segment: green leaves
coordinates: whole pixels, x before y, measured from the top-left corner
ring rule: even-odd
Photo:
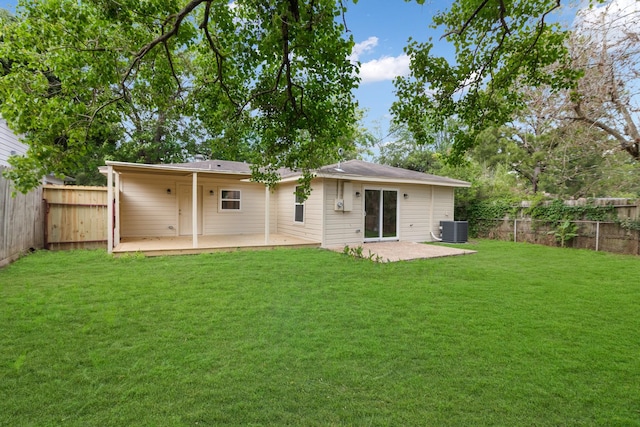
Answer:
[[[442,130],[443,123],[450,118],[455,118],[462,124],[461,131],[454,135],[453,160],[461,161],[466,151],[474,145],[478,134],[487,127],[503,125],[525,106],[516,89],[520,83],[533,86],[548,85],[557,89],[572,86],[579,74],[565,69],[550,74],[548,65],[567,63],[569,58],[565,43],[568,33],[551,19],[560,5],[557,0],[516,0],[508,1],[488,0],[458,0],[447,10],[434,17],[435,28],[442,28],[443,39],[453,44],[455,51],[455,61],[450,61],[432,54],[433,42],[422,44],[411,42],[405,51],[412,59],[410,76],[399,78],[395,81],[398,97],[392,108],[396,121],[406,123],[419,142],[429,143],[429,136]]]
[[[335,18],[344,12],[344,7],[333,0],[239,0],[230,4],[227,0],[122,1],[20,0],[16,22],[2,21],[3,40],[0,55],[10,66],[0,81],[3,115],[15,131],[25,134],[29,158],[14,176],[17,187],[25,192],[36,181],[26,178],[29,167],[33,176],[47,172],[71,174],[86,163],[86,157],[107,156],[112,159],[154,163],[186,160],[195,153],[216,153],[275,169],[284,166],[309,170],[333,159],[336,146],[347,148],[354,143],[347,138],[355,120],[355,104],[351,92],[358,82],[353,66],[347,59],[353,44]]]

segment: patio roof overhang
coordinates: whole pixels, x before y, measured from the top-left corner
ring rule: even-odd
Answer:
[[[206,175],[223,175],[228,178],[235,178],[241,180],[248,180],[252,177],[251,173],[216,169],[191,168],[187,167],[162,164],[142,164],[125,162],[109,161],[105,161],[107,167],[100,167],[100,173],[108,175],[107,166],[111,166],[113,171],[121,173],[125,172],[134,173],[151,173],[164,175],[183,176],[189,176],[195,173]]]

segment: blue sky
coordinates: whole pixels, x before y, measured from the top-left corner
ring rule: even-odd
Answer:
[[[354,92],[357,100],[366,113],[365,122],[371,130],[378,123],[383,134],[376,136],[384,137],[390,119],[389,110],[395,98],[392,80],[399,75],[407,75],[409,68],[409,58],[402,52],[410,36],[421,43],[432,37],[436,45],[434,51],[444,56],[452,49],[445,42],[437,43],[442,34],[429,27],[433,16],[452,2],[448,1],[426,1],[424,5],[420,5],[415,2],[406,2],[402,0],[360,0],[356,5],[349,3],[346,18],[347,26],[356,43],[353,55],[361,62],[361,86]]]

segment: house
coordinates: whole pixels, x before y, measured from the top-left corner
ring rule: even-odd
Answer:
[[[27,154],[28,146],[20,141],[20,139],[8,126],[6,121],[0,115],[0,167],[10,167],[8,160],[12,155],[22,155]],[[69,177],[59,178],[52,174],[49,174],[43,177],[42,184],[63,185],[74,182],[75,178]]]
[[[3,166],[7,167],[10,166],[8,162],[9,157],[13,155],[19,155],[27,153],[27,146],[19,141],[18,137],[8,126],[5,120],[0,117],[0,167]]]
[[[365,242],[394,240],[420,242],[437,240],[440,220],[453,220],[455,188],[471,186],[468,182],[355,160],[322,167],[314,172],[311,194],[305,201],[295,195],[300,172],[284,170],[276,188],[270,190],[264,185],[251,180],[250,165],[238,162],[213,160],[181,164],[151,165],[109,161],[103,171],[108,179],[110,228],[108,248],[110,252],[141,251],[148,254],[175,253],[194,253],[222,248],[267,247],[284,245],[330,247],[361,244]]]

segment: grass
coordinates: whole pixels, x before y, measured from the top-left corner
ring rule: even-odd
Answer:
[[[0,271],[0,426],[76,425],[201,425],[528,425],[640,425],[640,258],[488,240],[464,246],[479,252],[470,256],[381,264],[320,250],[278,250],[145,259],[137,256],[113,259],[101,251],[37,252]]]

